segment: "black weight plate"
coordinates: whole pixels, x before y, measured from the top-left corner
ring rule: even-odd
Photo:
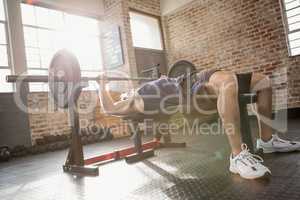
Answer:
[[[168,77],[173,78],[177,78],[183,75],[187,75],[192,73],[195,72],[196,72],[196,68],[191,62],[184,60],[180,60],[173,65],[169,71],[168,76]]]

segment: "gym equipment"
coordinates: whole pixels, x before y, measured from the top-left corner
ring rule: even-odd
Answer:
[[[257,94],[255,93],[250,93],[250,87],[253,73],[246,73],[244,74],[236,74],[237,77],[238,87],[239,102],[240,118],[241,129],[242,141],[247,145],[250,150],[251,151],[257,153],[255,148],[254,148],[251,131],[251,127],[249,121],[248,111],[247,106],[249,104],[256,103],[257,101]]]
[[[81,72],[79,63],[76,57],[70,52],[66,50],[59,50],[54,56],[50,64],[48,76],[24,75],[11,75],[6,77],[6,82],[49,82],[50,93],[56,104],[61,108],[67,108],[71,98],[75,103],[80,95],[82,89],[86,86],[88,81],[97,81],[101,78],[97,77],[81,77]],[[129,77],[107,77],[107,80],[112,81],[150,81],[155,79],[151,78]]]
[[[69,66],[75,66],[74,69],[77,73],[71,72],[73,68],[69,69],[65,67],[58,71],[58,69],[53,69],[58,61],[54,60],[51,64],[49,70],[49,76],[25,75],[17,76],[19,75],[10,75],[6,77],[6,81],[11,83],[18,82],[45,82],[45,83],[49,82],[50,93],[53,98],[55,103],[61,108],[68,108],[69,99],[72,98],[76,101],[80,94],[82,89],[86,86],[88,81],[97,81],[101,79],[98,77],[86,77],[80,78],[80,70],[77,69],[78,65],[76,64]],[[151,81],[157,79],[149,78],[141,78],[111,77],[107,77],[107,80],[112,81]],[[70,55],[70,59],[73,59],[71,53]],[[56,58],[60,59],[59,54]],[[74,74],[74,80],[73,78],[71,74]]]
[[[145,71],[144,69],[141,73],[142,74],[146,77],[150,76],[151,77],[156,77],[158,79],[162,74],[160,72],[160,64],[156,64],[156,65],[149,67],[145,67]]]
[[[40,82],[38,83],[45,82],[45,83],[49,82],[49,78],[53,78],[51,79],[55,82],[67,82],[64,77],[60,77],[58,76],[54,77],[50,77],[46,75],[10,75],[6,76],[6,81],[12,83],[20,81],[25,82]],[[151,81],[156,80],[155,78],[151,78],[143,77],[142,78],[138,77],[107,77],[107,80],[112,81]],[[97,81],[101,79],[98,77],[81,77],[81,82],[84,83],[88,82],[89,81]]]
[[[82,87],[80,84],[81,80],[81,72],[79,63],[75,56],[71,53],[64,50],[56,53],[51,61],[50,66],[48,72],[50,76],[46,78],[49,80],[49,84],[50,94],[58,106],[62,108],[67,108],[71,97],[72,101],[76,102],[80,95]],[[62,82],[57,81],[55,77],[65,80]]]
[[[168,73],[168,77],[172,78],[176,78],[183,75],[187,76],[188,75],[197,72],[197,70],[195,66],[191,63],[189,61],[183,60],[179,60],[181,61],[176,62],[170,69]]]
[[[243,73],[241,74],[236,74],[238,87],[239,103],[240,115],[241,125],[242,141],[247,145],[251,152],[255,152],[256,151],[253,144],[252,136],[247,107],[248,104],[256,103],[257,99],[257,94],[255,93],[251,93],[250,91],[250,87],[253,73]],[[169,73],[168,72],[169,77],[175,78],[184,75],[186,76],[193,73],[197,72],[197,70],[195,66],[191,63],[187,61],[183,60],[177,62],[170,68]]]
[[[138,113],[134,113],[126,116],[122,115],[118,116],[121,117],[130,124],[132,125],[133,130],[137,130],[133,135],[134,147],[130,147],[101,155],[94,157],[86,159],[85,162],[86,165],[96,164],[100,164],[114,161],[122,159],[125,159],[127,163],[134,163],[154,156],[154,150],[161,148],[183,148],[187,146],[185,142],[180,143],[176,143],[172,142],[172,139],[170,133],[166,134],[156,134],[154,140],[146,143],[142,144],[141,136],[142,132],[139,128],[138,123],[146,123],[146,131],[148,125],[146,122],[149,120],[154,120],[154,122],[160,122],[160,123],[168,121],[170,116],[160,114],[158,115],[147,115]],[[146,69],[144,72],[145,73],[149,72]],[[157,74],[161,74],[158,71]],[[163,141],[160,140],[163,139]]]
[[[9,161],[11,157],[10,148],[7,146],[1,146],[0,149],[0,161],[5,162]]]
[[[130,147],[101,155],[94,157],[86,159],[85,162],[86,165],[97,164],[101,164],[118,160],[125,159],[128,164],[134,163],[154,156],[154,150],[162,148],[183,148],[187,146],[185,142],[180,143],[176,143],[172,142],[171,134],[166,134],[162,135],[157,133],[154,140],[143,144],[141,137],[142,132],[139,128],[138,124],[146,122],[150,119],[161,123],[169,121],[169,117],[165,115],[149,115],[139,114],[133,113],[132,115],[122,116],[124,120],[131,124],[133,129],[136,131],[133,136],[134,147]],[[163,141],[160,140],[163,139]]]

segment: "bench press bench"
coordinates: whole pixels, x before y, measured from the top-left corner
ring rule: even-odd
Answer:
[[[131,132],[131,138],[133,142],[133,146],[123,149],[118,150],[98,156],[84,160],[85,165],[99,164],[118,160],[125,159],[127,163],[134,163],[148,158],[154,156],[154,150],[160,148],[181,148],[186,146],[186,143],[176,143],[172,142],[171,134],[159,135],[153,135],[153,140],[149,142],[143,143],[142,137],[143,133],[139,126],[140,123],[144,123],[149,119],[153,120],[153,118],[155,122],[162,122],[161,116],[156,115],[152,115],[134,114],[136,115],[124,116],[120,115],[116,117],[122,117],[125,122],[126,120],[128,125]],[[168,120],[166,115],[164,120]],[[163,141],[160,140],[163,139]]]

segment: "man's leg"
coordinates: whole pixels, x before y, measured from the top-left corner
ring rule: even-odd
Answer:
[[[251,86],[251,90],[257,92],[257,98],[258,96],[257,103],[257,111],[259,115],[258,117],[260,126],[260,132],[259,130],[260,137],[262,140],[266,142],[272,139],[272,135],[273,131],[270,125],[266,124],[267,120],[270,124],[271,123],[272,113],[272,91],[271,82],[269,78],[267,76],[260,74],[254,73],[252,79]]]
[[[235,156],[239,154],[242,150],[241,147],[242,143],[240,129],[240,118],[238,98],[238,93],[236,81],[234,74],[226,72],[217,72],[211,77],[210,82],[214,87],[216,91],[218,97],[217,106],[220,117],[226,133],[232,150],[232,154]]]
[[[280,138],[276,135],[272,135],[273,131],[271,126],[272,122],[271,120],[272,116],[272,92],[271,81],[265,76],[261,74],[254,74],[251,86],[251,90],[258,92],[258,97],[257,108],[260,127],[260,135],[261,139],[258,139],[257,144],[257,148],[262,149],[264,153],[283,152],[290,152],[300,150],[300,142],[284,140]]]
[[[254,179],[262,177],[270,173],[270,170],[262,164],[263,160],[259,157],[252,154],[249,151],[246,147],[242,148],[242,143],[240,129],[240,116],[238,94],[238,88],[235,74],[223,72],[219,72],[212,76],[210,80],[212,83],[216,83],[215,88],[218,98],[217,107],[221,118],[232,149],[232,154],[230,157],[230,165],[229,169],[232,173],[237,174],[244,178],[249,179]]]

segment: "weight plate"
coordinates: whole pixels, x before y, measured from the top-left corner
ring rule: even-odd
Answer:
[[[197,72],[196,67],[190,62],[185,60],[181,60],[177,62],[170,68],[168,75],[169,78],[177,78],[182,77],[182,79],[180,81],[182,95],[184,102],[182,103],[187,103],[187,96],[188,96],[193,93],[191,93],[191,89],[193,85],[197,79],[196,72]]]
[[[196,72],[196,68],[191,62],[184,60],[180,60],[173,65],[169,71],[168,76],[168,77],[173,78],[177,78],[183,75],[187,75]]]
[[[81,86],[81,72],[79,63],[75,55],[69,51],[64,49],[57,52],[52,59],[49,69],[49,83],[50,93],[53,98],[55,103],[61,108],[67,108],[70,101],[76,102],[81,92],[82,87]],[[65,82],[56,82],[54,77],[62,78]]]

